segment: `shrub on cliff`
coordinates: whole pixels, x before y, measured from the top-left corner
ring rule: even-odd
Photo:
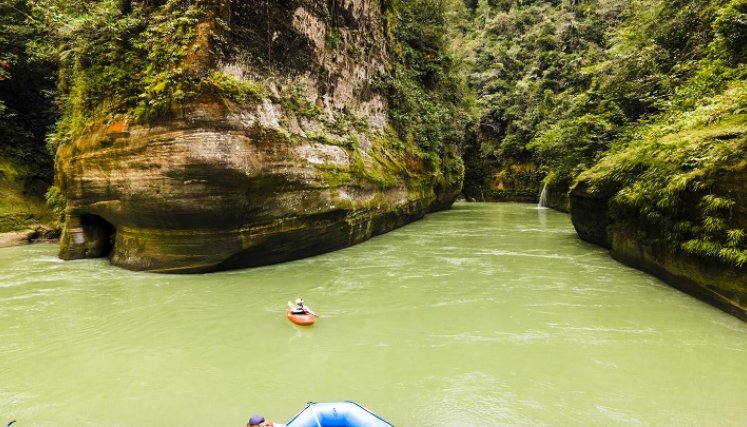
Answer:
[[[739,81],[743,75],[745,19],[745,0],[703,2],[698,0],[615,2],[603,0],[511,2],[480,1],[474,3],[473,30],[470,37],[472,81],[478,92],[483,134],[482,157],[531,156],[547,175],[546,181],[569,183],[581,172],[593,166],[610,147],[634,140],[638,128],[678,111],[692,111],[703,99],[719,95],[730,82]]]
[[[52,182],[52,157],[45,147],[45,135],[57,116],[51,93],[56,75],[56,64],[47,58],[35,55],[33,47],[44,37],[45,31],[35,24],[30,5],[26,0],[10,0],[0,3],[0,232],[15,231],[51,221],[51,216],[44,204],[44,191]]]
[[[746,2],[742,0],[713,2],[706,6],[694,1],[680,1],[680,11],[639,12],[653,16],[645,32],[653,38],[623,39],[620,46],[630,48],[632,60],[641,56],[636,51],[656,46],[660,49],[667,75],[657,80],[663,83],[658,95],[639,105],[649,105],[656,114],[645,114],[628,123],[612,141],[613,147],[598,164],[578,177],[590,184],[591,191],[604,191],[603,197],[611,197],[611,220],[624,224],[635,224],[641,240],[741,267],[747,263],[747,243],[744,238],[744,219],[735,206],[738,189],[728,188],[721,181],[745,169],[747,139],[747,71],[741,49],[734,44],[745,28],[740,22]]]
[[[393,54],[389,69],[380,78],[379,86],[388,96],[390,119],[401,140],[414,142],[422,151],[426,164],[433,174],[450,186],[460,183],[464,176],[464,168],[460,155],[465,133],[475,123],[475,114],[471,104],[472,95],[466,83],[461,62],[449,45],[449,28],[456,23],[449,21],[449,14],[458,10],[456,3],[442,0],[394,0],[385,2],[389,41]]]
[[[586,90],[572,101],[566,115],[549,127],[542,130],[529,145],[556,175],[571,178],[594,164],[611,145],[618,144],[634,135],[638,126],[645,125],[666,112],[691,109],[696,101],[721,92],[729,78],[724,78],[724,66],[714,63],[712,50],[716,34],[713,23],[727,2],[722,0],[706,3],[694,0],[679,0],[675,2],[656,0],[633,2],[625,19],[608,34],[607,47],[594,63],[581,71],[589,80]]]
[[[44,141],[46,132],[57,116],[49,93],[54,86],[54,79],[56,74],[55,63],[29,52],[31,48],[45,34],[30,21],[31,8],[25,0],[17,0],[0,3],[0,136],[0,157],[12,159],[16,162],[21,162],[29,168],[30,178],[42,179],[51,182],[51,157],[45,148]]]
[[[629,142],[614,149],[594,167],[580,175],[579,179],[587,182],[591,192],[603,191],[611,194],[611,221],[637,230],[641,241],[677,250],[740,267],[747,265],[747,241],[743,227],[746,218],[738,218],[734,209],[739,190],[720,183],[724,176],[735,173],[744,173],[747,163],[747,82],[741,81],[733,84],[720,95],[708,99],[691,111],[674,112],[660,117],[652,124],[638,129]]]
[[[124,14],[120,2],[100,1],[83,4],[58,0],[47,0],[36,5],[33,12],[40,22],[49,27],[49,42],[43,47],[61,64],[57,84],[57,97],[62,115],[49,139],[51,149],[71,141],[94,121],[116,114],[130,114],[135,118],[150,118],[166,113],[172,105],[194,96],[202,77],[188,73],[183,67],[185,59],[195,48],[195,25],[204,15],[206,1],[171,0],[160,6],[154,2],[131,3]]]
[[[470,81],[477,91],[481,118],[480,153],[483,159],[501,161],[512,158],[533,161],[542,164],[544,174],[550,173],[559,181],[567,182],[581,170],[591,165],[596,154],[606,148],[610,138],[616,135],[623,119],[621,109],[612,102],[601,99],[593,89],[595,75],[590,68],[606,60],[611,32],[618,27],[628,8],[628,1],[585,0],[578,2],[553,1],[511,2],[475,1],[471,30],[465,35],[469,49]]]
[[[358,55],[354,46],[343,46],[338,25],[346,25],[349,13],[338,1],[313,2],[294,1],[277,3],[268,8],[264,1],[220,2],[212,0],[117,1],[105,0],[84,3],[46,0],[33,10],[51,29],[51,45],[57,50],[61,68],[57,95],[63,115],[50,139],[52,148],[72,141],[90,125],[117,115],[126,115],[132,120],[150,121],[178,109],[180,105],[202,94],[209,93],[233,102],[246,103],[268,96],[302,116],[321,117],[318,107],[301,96],[269,90],[269,83],[240,80],[219,70],[215,64],[246,61],[266,75],[282,79],[294,73],[322,76],[314,57],[314,43],[292,26],[295,11],[302,6],[324,20],[325,47],[332,54]],[[463,167],[459,158],[459,147],[472,116],[465,104],[468,91],[449,48],[447,36],[448,14],[454,3],[437,0],[383,1],[387,23],[388,47],[392,51],[378,88],[388,95],[391,121],[400,141],[413,146],[432,174],[445,183],[458,184],[463,177]],[[335,111],[341,120],[330,120],[321,131],[344,131],[344,124],[361,120]],[[321,141],[334,141],[321,135]]]

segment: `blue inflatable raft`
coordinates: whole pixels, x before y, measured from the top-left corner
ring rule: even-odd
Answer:
[[[351,401],[343,401],[345,402],[321,403],[309,402],[303,410],[286,423],[287,427],[394,427],[394,426],[369,410],[355,402]]]

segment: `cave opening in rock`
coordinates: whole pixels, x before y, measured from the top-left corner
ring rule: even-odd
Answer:
[[[92,214],[84,214],[80,216],[80,224],[83,230],[84,236],[87,243],[85,253],[85,258],[94,258],[107,257],[111,254],[114,244],[116,233],[116,228],[110,223],[100,216]]]

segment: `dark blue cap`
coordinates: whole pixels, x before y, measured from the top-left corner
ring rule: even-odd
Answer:
[[[260,415],[253,415],[249,420],[247,425],[254,425],[259,424],[265,421],[264,417]]]

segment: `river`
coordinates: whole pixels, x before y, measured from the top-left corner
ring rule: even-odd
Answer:
[[[567,215],[524,204],[456,204],[453,208],[348,249],[280,265],[204,275],[162,275],[132,272],[110,266],[106,260],[59,261],[53,244],[0,249],[0,425],[17,418],[14,427],[93,426],[244,426],[249,416],[258,412],[277,422],[285,422],[309,401],[357,400],[397,426],[747,426],[747,324],[671,288],[652,277],[617,263],[602,249],[578,240]],[[285,319],[285,304],[300,295],[321,316],[315,326],[303,328]]]

